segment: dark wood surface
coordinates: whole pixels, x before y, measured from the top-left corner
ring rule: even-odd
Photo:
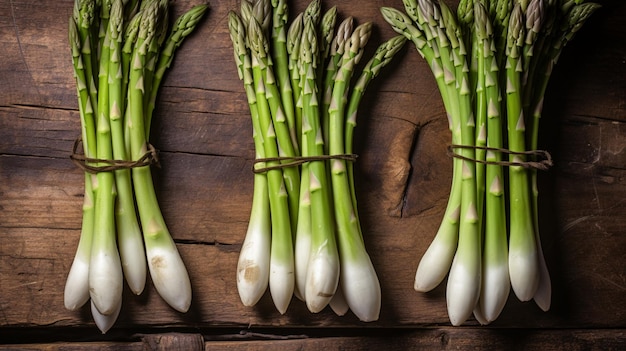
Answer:
[[[127,342],[113,341],[81,341],[38,344],[7,345],[0,345],[0,350],[41,351],[78,351],[86,349],[104,351],[141,351],[150,350],[159,351],[180,350],[191,351],[212,350],[247,350],[266,351],[301,350],[343,350],[348,351],[371,350],[496,350],[589,351],[623,350],[625,334],[621,331],[601,329],[569,330],[530,330],[523,329],[507,330],[480,328],[462,328],[442,327],[432,329],[388,330],[371,333],[366,336],[343,331],[322,337],[310,334],[274,334],[245,332],[223,335],[216,337],[190,333],[139,334],[133,335],[135,340]]]
[[[598,0],[603,5],[563,53],[547,91],[540,146],[552,154],[556,166],[540,174],[542,241],[553,284],[552,310],[543,313],[532,303],[520,303],[512,295],[499,319],[488,327],[480,327],[472,318],[462,327],[450,328],[445,305],[445,285],[425,295],[412,289],[415,270],[442,217],[451,181],[451,163],[445,150],[450,138],[441,101],[430,71],[412,46],[408,46],[367,90],[356,131],[357,189],[366,243],[381,281],[383,301],[379,322],[361,323],[351,314],[338,318],[328,308],[317,315],[309,313],[302,302],[295,298],[284,316],[276,311],[268,294],[252,309],[240,304],[235,281],[236,262],[246,229],[252,193],[252,162],[254,155],[248,108],[241,83],[237,78],[227,26],[227,11],[238,8],[240,2],[212,0],[210,14],[181,48],[160,92],[151,139],[160,152],[161,168],[154,171],[159,200],[167,222],[190,273],[194,294],[190,312],[183,314],[173,311],[159,298],[150,283],[141,297],[125,293],[123,310],[114,328],[105,336],[99,335],[87,309],[72,313],[63,307],[63,287],[79,238],[84,175],[67,158],[80,129],[67,35],[67,19],[72,9],[72,0],[50,1],[0,0],[0,241],[0,343],[27,343],[23,348],[51,350],[88,347],[131,350],[157,347],[139,335],[177,331],[181,334],[151,335],[170,343],[197,343],[204,335],[206,349],[250,349],[339,348],[355,350],[371,345],[400,350],[422,346],[427,349],[477,349],[614,350],[626,347],[626,200],[626,4],[620,0]],[[324,6],[338,5],[340,17],[353,16],[357,22],[374,21],[375,28],[367,54],[382,41],[395,35],[379,14],[380,6],[402,7],[402,1],[327,1]],[[259,331],[286,339],[294,332],[306,339],[271,341],[263,336],[219,341],[220,332]],[[176,0],[171,9],[178,15],[198,1]],[[290,1],[292,13],[300,12],[308,2]]]

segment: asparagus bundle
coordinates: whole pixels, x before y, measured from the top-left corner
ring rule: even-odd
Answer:
[[[84,157],[73,156],[85,170],[85,189],[81,235],[76,254],[68,275],[64,296],[65,308],[75,311],[91,299],[91,311],[97,326],[104,333],[113,325],[121,309],[124,276],[131,290],[138,295],[144,290],[146,278],[146,263],[156,290],[164,300],[176,310],[186,313],[191,302],[191,288],[186,268],[168,231],[157,201],[149,164],[154,154],[148,141],[151,119],[159,87],[165,72],[172,62],[175,50],[193,30],[208,8],[207,4],[196,6],[178,18],[172,28],[168,29],[168,0],[133,0],[76,0],[69,26],[69,34],[81,122],[81,135]]]
[[[378,320],[381,299],[379,281],[366,249],[357,212],[353,166],[353,135],[359,103],[368,84],[392,58],[406,41],[402,35],[383,43],[362,70],[358,81],[351,81],[371,32],[372,23],[365,23],[353,28],[353,18],[349,17],[337,26],[337,11],[334,6],[322,14],[320,0],[314,0],[289,23],[286,0],[242,0],[240,14],[230,11],[229,26],[239,77],[243,81],[251,115],[256,156],[253,200],[248,230],[240,253],[237,270],[237,286],[242,303],[247,306],[255,306],[268,287],[277,310],[284,315],[293,295],[304,301],[311,312],[317,313],[329,305],[337,314],[344,315],[349,308],[362,321]]]
[[[460,0],[456,15],[441,0],[403,0],[406,13],[385,6],[380,11],[393,29],[413,42],[418,52],[430,66],[442,97],[452,135],[453,179],[447,207],[439,229],[417,268],[414,287],[418,291],[429,291],[439,285],[448,273],[447,294],[448,315],[453,325],[463,324],[472,313],[481,324],[488,324],[498,317],[505,305],[511,286],[519,301],[533,300],[546,312],[550,306],[551,285],[540,242],[538,223],[538,207],[537,170],[549,167],[551,159],[538,159],[538,135],[538,128],[546,89],[552,70],[565,46],[599,5],[581,0]]]

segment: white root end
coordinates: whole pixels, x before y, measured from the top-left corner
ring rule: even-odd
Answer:
[[[92,253],[89,268],[89,289],[90,297],[95,306],[102,315],[109,315],[114,313],[121,301],[122,297],[123,275],[119,255],[115,249],[114,252],[102,252]]]
[[[64,302],[65,308],[71,311],[75,311],[84,305],[89,299],[89,262],[86,261],[77,256],[74,260],[71,267],[66,281],[64,293]]]
[[[341,276],[340,278],[340,283],[334,295],[329,304],[334,313],[339,316],[343,316],[349,311],[349,307],[347,302],[343,293],[343,289],[341,287]]]
[[[352,312],[363,322],[370,322],[378,320],[381,307],[381,290],[378,278],[374,268],[368,255],[364,251],[363,258],[353,261],[342,262],[342,284],[341,289]]]
[[[247,234],[240,252],[237,268],[237,286],[240,298],[244,306],[254,306],[260,299],[267,289],[269,281],[270,261],[270,238],[269,233],[263,233],[261,229],[255,229],[251,226]]]
[[[310,312],[317,313],[323,310],[330,302],[338,287],[339,273],[340,268],[339,263],[338,254],[329,255],[324,248],[311,256],[309,261],[307,275],[305,290],[305,302]]]
[[[438,286],[443,280],[448,273],[456,251],[458,241],[443,237],[446,233],[442,233],[437,235],[421,259],[416,272],[414,284],[414,289],[419,292],[427,292]]]
[[[540,267],[540,273],[539,284],[534,296],[533,299],[540,309],[545,312],[549,310],[551,305],[551,295],[552,293],[550,276],[545,259],[542,252],[541,248],[539,246],[540,252],[539,251]]]
[[[272,299],[276,308],[281,314],[285,313],[290,303],[294,290],[294,286],[295,282],[293,265],[274,262],[270,262],[270,267],[269,286]]]
[[[148,265],[152,281],[158,293],[171,307],[180,312],[187,312],[191,303],[192,291],[188,273],[180,255],[175,246],[170,247],[159,247],[147,248],[146,254],[148,259]]]
[[[506,263],[503,264],[486,267],[483,273],[483,285],[481,290],[480,305],[480,313],[486,321],[488,323],[495,321],[503,310],[510,292],[510,285],[509,272]]]
[[[452,326],[458,326],[464,323],[471,315],[478,301],[480,290],[480,265],[473,262],[468,262],[471,258],[465,257],[459,258],[457,253],[451,267],[447,285],[446,296],[448,313]]]
[[[531,300],[536,293],[539,282],[539,262],[536,254],[536,250],[532,250],[529,252],[526,250],[520,250],[510,246],[509,257],[509,271],[512,289],[519,300],[523,302]]]
[[[140,295],[144,291],[147,275],[147,266],[146,262],[142,236],[140,232],[136,232],[132,233],[126,233],[119,238],[119,250],[124,276],[132,292],[136,295]]]
[[[310,233],[298,230],[295,241],[294,267],[295,269],[295,291],[296,297],[302,301],[305,301],[306,282],[311,246],[311,238]]]
[[[96,325],[100,331],[104,334],[109,331],[116,321],[118,317],[121,310],[122,303],[121,299],[114,311],[114,312],[108,315],[104,315],[99,312],[92,300],[91,305],[91,310],[92,316]]]

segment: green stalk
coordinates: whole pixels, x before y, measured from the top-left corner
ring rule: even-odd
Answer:
[[[64,292],[64,305],[69,310],[76,310],[85,304],[89,298],[88,274],[94,225],[94,204],[95,200],[92,183],[96,177],[85,171],[84,196],[82,211],[82,221],[80,238],[72,265],[68,274]],[[71,47],[72,60],[76,85],[81,126],[82,141],[85,157],[96,158],[95,127],[92,107],[83,65],[80,47],[81,43],[74,18],[70,18],[69,25],[69,40]]]
[[[297,142],[301,149],[303,148],[302,133],[301,127],[302,123],[302,108],[300,82],[300,69],[299,65],[300,47],[300,39],[302,34],[303,24],[303,15],[301,12],[293,21],[289,28],[287,39],[288,65],[290,77],[290,82],[293,93],[295,126]],[[299,151],[302,155],[302,150]]]
[[[329,205],[331,200],[330,187],[325,160],[308,162],[310,182],[311,216],[312,231],[311,254],[309,261],[305,293],[306,304],[309,310],[315,313],[320,311],[329,303],[337,288],[340,268],[336,242],[334,220]],[[307,147],[305,156],[319,156],[324,155],[324,147],[323,136],[321,128],[316,73],[318,51],[315,19],[305,16],[300,57],[302,68],[300,82],[301,80],[303,114],[302,119],[302,130],[306,137]]]
[[[150,166],[132,168],[132,176],[138,211],[144,235],[144,240],[150,273],[155,287],[162,298],[175,309],[182,312],[188,311],[191,301],[191,286],[187,271],[174,242],[167,228],[158,203],[152,178]],[[148,150],[147,139],[145,125],[143,76],[147,51],[151,41],[154,37],[157,24],[155,22],[158,17],[158,4],[152,3],[143,10],[140,28],[131,63],[129,84],[128,107],[131,119],[129,124],[131,155],[131,160],[136,160],[143,156]]]
[[[417,270],[414,288],[419,291],[427,291],[439,284],[452,268],[456,258],[470,255],[472,251],[466,251],[459,255],[461,226],[463,226],[463,191],[465,182],[464,171],[464,162],[459,158],[453,158],[452,183],[447,207],[440,227],[434,239],[421,260]],[[431,69],[435,76],[442,97],[449,122],[452,138],[452,144],[464,144],[462,133],[463,129],[461,117],[460,96],[458,91],[456,75],[458,60],[451,59],[450,43],[444,32],[440,30],[437,19],[440,15],[437,7],[428,2],[420,1],[416,10],[417,18],[417,23],[424,33],[425,45],[419,42],[422,46],[422,51],[426,58],[431,57]],[[449,314],[458,308],[450,306],[453,300],[449,300],[448,307]],[[456,324],[465,318],[451,316]],[[453,285],[448,277],[448,290]],[[471,300],[473,292],[467,296]],[[460,313],[466,315],[467,311]]]
[[[476,68],[476,91],[474,107],[475,106],[476,127],[475,144],[477,148],[475,151],[475,157],[477,161],[476,166],[477,202],[478,217],[483,219],[485,197],[486,169],[484,162],[486,158],[486,150],[483,148],[487,146],[487,118],[488,102],[486,94],[485,79],[484,70],[485,72],[485,56],[490,52],[490,48],[484,48],[478,41],[482,39],[475,38],[476,44],[475,56]]]
[[[345,44],[341,60],[337,65],[337,71],[333,80],[331,98],[328,109],[325,134],[328,144],[327,148],[330,155],[343,155],[346,151],[346,141],[347,123],[346,116],[351,116],[346,113],[350,83],[355,67],[362,57],[364,48],[370,38],[372,24],[368,22],[357,27]],[[350,216],[341,218],[337,217],[338,221],[351,217],[358,219],[356,208],[356,200],[352,198],[352,191],[340,195],[335,193],[335,184],[339,185],[341,192],[352,189],[351,180],[352,174],[348,173],[348,168],[352,169],[352,163],[339,159],[331,160],[331,180],[333,184],[333,196],[337,205],[337,196],[343,196],[348,195],[348,199],[353,199]],[[342,208],[335,208],[336,217],[338,216]],[[343,187],[344,177],[347,184],[345,190]],[[348,215],[343,212],[343,216]]]
[[[496,60],[500,66],[499,67],[501,78],[500,84],[504,86],[506,83],[506,79],[504,74],[506,61],[505,59],[506,47],[510,17],[513,7],[514,0],[490,0],[490,15],[494,30],[494,41]]]
[[[268,181],[265,174],[255,173],[253,184],[254,189],[249,224],[239,257],[237,269],[237,281],[240,298],[245,306],[253,306],[260,300],[268,286],[270,271],[270,257],[272,238],[270,207],[268,192]],[[258,112],[255,102],[250,102],[250,109],[254,126],[253,136],[256,150],[256,158],[264,158],[263,143],[260,136]],[[266,163],[259,163],[258,167],[264,167]]]
[[[459,25],[463,34],[462,38],[467,48],[472,43],[477,43],[471,37],[476,34],[474,26],[475,22],[475,16],[474,11],[476,3],[480,3],[485,0],[460,0],[457,9],[456,16],[458,20]]]
[[[290,217],[290,201],[283,173],[289,171],[289,167],[284,169],[272,169],[267,172],[272,229],[272,233],[269,286],[275,306],[281,314],[286,313],[294,288],[293,264],[292,225]],[[265,53],[264,36],[259,23],[255,19],[251,18],[248,25],[248,43],[251,53],[252,67],[261,131],[263,136],[265,155],[269,158],[284,156],[279,145],[280,141],[272,115],[267,95],[267,88],[265,72],[267,63],[263,61]],[[268,161],[266,166],[271,167],[279,165],[280,161]]]
[[[110,13],[112,8],[112,0],[99,0],[97,1],[99,8],[98,35],[98,41],[97,52],[101,53],[104,45],[106,44],[104,42],[109,26]]]
[[[321,115],[322,130],[325,142],[328,142],[329,118],[329,109],[331,104],[332,96],[335,80],[343,55],[344,55],[346,43],[352,35],[353,27],[353,17],[348,17],[338,26],[338,30],[330,45],[330,51],[327,65],[321,64],[318,66],[325,67],[323,78],[323,84],[319,86],[323,90],[321,98],[322,102]]]
[[[244,28],[247,28],[251,18],[253,17],[253,0],[242,0],[240,6],[240,14],[243,25],[244,23]]]
[[[337,7],[333,6],[325,12],[323,17],[322,17],[319,29],[318,41],[319,45],[319,62],[317,69],[316,76],[318,80],[318,85],[320,88],[320,94],[323,94],[318,98],[322,100],[325,93],[322,89],[325,82],[326,63],[331,54],[332,48],[332,44],[335,38],[335,33],[334,33],[337,16]]]
[[[461,137],[458,131],[458,122],[453,121],[450,113],[454,108],[453,102],[449,96],[447,84],[451,81],[450,69],[444,70],[437,43],[427,37],[426,33],[414,25],[409,17],[401,12],[393,8],[383,7],[381,11],[385,19],[392,27],[395,31],[413,42],[418,52],[430,67],[441,95],[445,109],[448,114],[449,127],[452,132],[453,142]],[[405,10],[411,15],[414,20],[418,20],[418,12],[416,0],[405,0]],[[422,27],[419,23],[415,24]]]
[[[271,229],[270,210],[267,177],[265,173],[254,173],[254,189],[249,224],[239,257],[237,268],[237,287],[242,303],[246,306],[253,306],[260,300],[267,288],[269,280],[270,262]],[[255,148],[255,155],[256,159],[265,158],[265,153],[254,87],[254,82],[251,69],[251,59],[245,43],[245,29],[241,20],[237,14],[231,11],[229,15],[229,28],[234,51],[235,60],[240,78],[243,82],[250,110],[253,129],[253,137]],[[264,167],[266,163],[259,163],[259,166]]]
[[[364,243],[352,193],[345,160],[333,159],[331,163],[331,178],[333,201],[341,266],[341,274],[342,292],[350,308],[361,321],[373,321],[378,319],[381,301],[381,294],[379,281],[370,259],[366,251]],[[335,79],[329,117],[329,155],[340,155],[345,153],[345,117],[348,88],[354,69],[362,57],[364,48],[371,34],[372,25],[368,22],[357,27],[346,46],[346,50]]]
[[[110,171],[97,173],[98,186],[96,192],[94,229],[89,270],[89,278],[90,296],[97,310],[104,315],[113,314],[122,298],[123,275],[121,263],[117,246],[114,209],[115,205],[116,194],[114,174]],[[113,158],[111,139],[111,132],[109,120],[109,104],[108,77],[110,56],[109,37],[108,32],[104,39],[100,58],[97,117],[96,128],[97,158],[109,160]]]
[[[321,0],[312,0],[305,9],[304,14],[304,22],[310,20],[315,28],[315,32],[317,33],[317,29],[320,22],[321,16]],[[319,53],[320,45],[319,41],[317,43],[318,49],[317,54],[319,58]],[[317,41],[320,38],[316,38]]]
[[[453,159],[452,186],[448,203],[442,224],[433,242],[420,262],[416,274],[415,287],[418,292],[418,276],[423,281],[421,285],[426,286],[429,281],[439,283],[444,277],[446,273],[451,272],[454,267],[462,267],[465,261],[469,261],[473,251],[467,246],[462,246],[466,249],[461,252],[461,234],[465,221],[464,214],[467,208],[467,198],[463,193],[468,183],[466,174],[472,175],[464,168],[466,164],[459,158]],[[451,57],[455,53],[450,51],[450,43],[445,33],[440,31],[439,24],[435,17],[439,9],[431,3],[420,1],[417,11],[418,22],[425,34],[428,47],[432,48],[433,60],[437,60],[439,66],[432,65],[439,86],[449,120],[453,144],[463,144],[467,142],[462,133],[464,129],[461,110],[460,95],[457,89],[459,81],[456,77],[458,60]],[[453,324],[461,323],[469,312],[467,306],[471,303],[454,298],[462,295],[472,302],[474,292],[471,288],[473,281],[469,281],[465,284],[449,277],[447,286],[448,306],[448,313]],[[438,266],[434,278],[426,279],[422,276],[429,276],[423,272],[434,265]],[[468,275],[463,275],[459,278],[470,278],[468,271]],[[452,289],[458,283],[461,289]],[[469,234],[464,236],[467,242]],[[457,301],[460,306],[454,306]],[[467,294],[463,288],[468,289]]]
[[[543,26],[544,18],[544,0],[531,0],[525,13],[525,38],[522,50],[522,61],[523,65],[522,82],[522,105],[524,110],[528,111],[530,101],[529,97],[534,89],[534,81],[532,78],[534,67],[536,67],[535,52],[539,48],[537,42]],[[532,123],[532,119],[528,122]]]
[[[136,41],[139,30],[139,25],[141,21],[141,13],[138,13],[132,17],[128,23],[124,22],[125,28],[124,35],[122,47],[122,73],[123,77],[122,82],[122,91],[127,91],[129,77],[130,67],[130,63],[134,46]]]
[[[457,15],[460,33],[459,38],[465,47],[470,49],[471,53],[467,55],[467,63],[469,67],[469,87],[476,87],[478,83],[477,81],[478,75],[478,64],[477,60],[479,56],[477,51],[479,46],[477,39],[476,33],[474,33],[474,21],[475,23],[474,6],[475,2],[480,2],[481,0],[476,1],[474,0],[461,0],[457,9]]]
[[[303,163],[300,167],[300,198],[297,225],[295,235],[294,253],[295,285],[294,294],[300,300],[305,301],[306,279],[311,249],[311,218],[310,183],[308,163]],[[302,105],[300,81],[300,73],[301,69],[300,56],[300,48],[303,26],[303,13],[300,13],[293,21],[289,29],[287,39],[287,49],[289,56],[289,69],[294,101],[296,100],[295,111],[297,138],[300,146],[300,151],[301,155],[308,155],[306,137],[302,132]]]
[[[352,19],[345,21],[346,26],[342,26],[335,41],[335,45],[343,47],[332,48],[333,54],[328,66],[327,77],[333,76],[332,82],[323,87],[330,91],[330,100],[327,106],[325,101],[321,113],[322,122],[321,126],[325,144],[325,153],[332,155],[339,155],[345,153],[345,124],[346,108],[350,84],[355,67],[361,59],[365,46],[369,40],[372,24],[368,22],[358,26],[352,31],[348,31],[352,26]],[[332,171],[336,166],[341,177],[340,183],[343,191],[343,177],[348,182],[347,189],[351,189],[347,171],[348,167],[345,160],[331,160],[331,176],[336,171]],[[356,199],[352,199],[353,206],[351,210],[353,219],[358,219],[356,207]],[[331,148],[331,134],[335,135],[334,144]],[[336,216],[341,209],[334,208]],[[337,222],[344,219],[336,218]],[[354,222],[360,226],[358,220]],[[332,176],[330,181],[335,182]],[[333,192],[333,197],[338,196]],[[344,216],[348,213],[344,212]],[[336,60],[336,63],[331,62]]]
[[[486,180],[487,190],[485,194],[484,233],[483,259],[481,296],[478,308],[486,323],[494,321],[500,314],[507,300],[510,290],[510,281],[508,269],[508,249],[503,166],[496,163],[503,161],[500,152],[488,151],[486,155]],[[493,32],[484,6],[477,2],[475,6],[476,22],[476,31],[478,38],[480,56],[479,60],[483,62],[479,71],[479,78],[483,83],[486,106],[487,132],[487,146],[491,148],[503,148],[502,125],[502,115],[500,99],[500,90],[498,82],[498,64],[495,60],[495,53],[493,49]]]
[[[521,166],[510,166],[509,171],[509,192],[510,206],[509,211],[510,221],[509,268],[512,287],[517,297],[522,301],[528,301],[534,296],[539,280],[539,260],[537,256],[537,247],[532,214],[532,205],[529,186],[529,173],[527,169]],[[518,3],[513,10],[509,26],[506,57],[506,74],[507,78],[506,95],[508,135],[509,149],[514,152],[526,152],[525,133],[525,123],[522,105],[522,87],[521,83],[522,65],[522,51],[524,36],[523,16],[521,7]],[[522,155],[510,155],[510,162],[523,162],[527,159]]]
[[[550,6],[550,2],[533,0],[529,4],[525,14],[526,37],[524,42],[522,58],[523,65],[522,86],[522,107],[525,116],[528,116],[526,120],[526,142],[529,150],[537,150],[538,125],[535,111],[530,110],[531,100],[535,90],[541,90],[542,81],[535,79],[537,64],[541,57],[542,46],[545,42],[542,33],[551,29],[555,19],[554,6]],[[545,311],[549,308],[551,297],[551,283],[541,246],[538,218],[538,206],[537,169],[529,169],[530,185],[532,196],[531,208],[533,220],[535,238],[539,263],[539,280],[537,289],[533,297],[540,307]]]
[[[486,152],[484,148],[487,143],[487,106],[485,82],[483,71],[485,63],[483,49],[480,42],[481,33],[477,33],[483,28],[474,28],[479,25],[485,27],[486,13],[475,13],[475,6],[483,4],[472,0],[466,1],[462,0],[457,10],[458,24],[457,35],[460,41],[459,45],[469,48],[470,54],[466,55],[466,63],[469,67],[468,78],[469,88],[472,93],[471,98],[475,121],[475,145],[474,156],[476,160],[475,164],[476,192],[476,206],[478,222],[478,232],[480,236],[484,235],[485,199],[485,163]],[[473,310],[474,315],[478,322],[482,324],[488,323],[480,307],[482,302],[480,298],[484,292],[483,288],[485,267],[481,266],[479,288],[480,294]],[[451,15],[447,7],[442,6],[443,17]],[[483,244],[481,236],[479,244]]]
[[[95,125],[96,125],[94,116],[95,110],[91,98],[90,88],[87,82],[87,74],[83,60],[82,51],[80,48],[81,43],[76,23],[74,19],[70,18],[69,31],[73,66],[76,83],[81,121],[81,138],[85,155],[87,158],[96,158],[97,154]]]
[[[310,175],[308,162],[301,165],[301,182],[298,220],[296,229],[294,250],[295,286],[294,293],[298,299],[305,301],[307,275],[309,263],[309,259],[311,255],[312,234],[311,211]],[[302,142],[301,151],[303,155],[309,154],[307,144],[307,135],[301,137]]]
[[[279,89],[277,86],[273,71],[273,62],[266,49],[269,45],[263,33],[259,24],[256,20],[251,20],[248,31],[250,48],[252,57],[258,62],[256,69],[264,87],[264,94],[268,103],[273,127],[276,137],[278,149],[278,157],[285,157],[290,158],[298,155],[297,149],[292,138],[295,137],[291,130],[283,108]],[[282,171],[285,188],[287,192],[289,205],[289,211],[292,233],[295,233],[299,206],[300,176],[298,167],[285,167]],[[287,160],[283,163],[288,163],[291,161]]]
[[[472,0],[463,0],[459,5],[457,13],[459,23],[455,33],[447,33],[450,38],[458,37],[458,43],[451,39],[453,47],[458,46],[459,53],[453,56],[458,63],[456,64],[457,76],[465,74],[464,70],[469,69],[467,76],[468,88],[470,92],[470,99],[474,118],[475,136],[474,143],[477,147],[474,152],[476,173],[476,206],[478,218],[483,219],[485,190],[485,147],[487,143],[487,128],[486,124],[487,114],[487,103],[485,93],[485,86],[483,71],[485,62],[483,52],[480,51],[479,38],[475,28],[475,22],[480,20],[484,22],[488,18],[476,19],[475,4],[481,4]],[[441,11],[444,18],[453,18],[453,15],[446,5],[441,5]],[[479,230],[482,234],[482,219],[479,223]],[[459,55],[465,55],[465,60],[459,60]],[[464,52],[467,48],[471,49],[469,53]]]
[[[321,54],[323,51],[322,42],[320,41],[321,33],[318,33],[318,29],[320,25],[320,20],[322,16],[321,4],[321,0],[311,0],[303,12],[303,32],[306,21],[311,21],[315,29],[316,41],[316,47],[315,49],[316,53],[314,58],[316,69],[315,76],[316,74],[316,88],[321,78],[318,75],[318,71],[321,69],[320,66],[324,66],[324,62],[321,58]],[[324,132],[324,119],[322,116],[322,132]],[[301,88],[306,82],[300,81],[300,86]],[[302,67],[300,67],[300,76],[302,73]],[[325,147],[326,145],[326,139],[324,139]],[[324,114],[324,109],[320,113]],[[318,102],[320,98],[318,94]],[[304,93],[300,92],[301,96]],[[303,123],[300,120],[300,125]],[[302,38],[298,39],[302,41]],[[298,58],[299,61],[301,58]],[[319,87],[318,92],[319,94]]]
[[[142,13],[138,12],[126,26],[123,42],[122,51],[122,85],[121,89],[126,99],[128,99],[128,89],[132,55],[137,38],[142,17]],[[124,137],[126,152],[130,155],[130,132],[127,127],[130,123],[130,110],[124,107]]]
[[[461,206],[458,248],[451,266],[447,286],[447,292],[448,314],[453,325],[460,325],[470,316],[478,300],[480,292],[481,270],[481,246],[480,219],[477,207],[476,161],[463,160],[461,167]],[[440,11],[442,15],[440,26],[445,28],[445,33],[450,45],[452,62],[454,66],[455,86],[457,90],[458,107],[461,135],[461,145],[475,146],[475,120],[471,105],[471,90],[469,86],[469,69],[467,63],[467,56],[456,20],[444,3],[440,3]],[[475,159],[475,151],[470,148],[463,148],[458,152],[465,158],[471,160]],[[439,37],[442,62],[445,68],[444,55],[447,47],[442,39],[444,34],[440,32]],[[426,4],[427,0],[423,0],[420,4]]]
[[[151,40],[145,59],[146,61],[144,68],[144,83],[144,95],[143,99],[145,115],[144,116],[145,120],[144,124],[146,129],[146,136],[149,141],[150,135],[150,131],[152,116],[152,108],[151,108],[154,83],[154,79],[158,58],[159,60],[161,45],[167,36],[169,12],[168,4],[168,0],[149,0],[158,2],[159,10],[157,11],[158,17],[156,20],[157,26],[155,30],[154,40]],[[156,83],[158,88],[160,81]]]
[[[335,36],[335,27],[337,19],[337,7],[333,6],[327,10],[322,17],[319,28],[319,44],[320,48],[319,53],[321,63],[322,62],[326,62],[329,56],[331,49],[331,44]],[[323,72],[323,70],[318,70],[318,72]]]
[[[527,135],[527,141],[530,147],[537,144],[536,135],[538,131],[538,121],[533,110],[536,106],[536,97],[542,102],[545,91],[545,86],[548,80],[544,79],[553,66],[553,57],[550,55],[553,42],[558,34],[561,20],[562,19],[560,6],[561,0],[548,0],[544,2],[545,19],[537,36],[533,49],[532,59],[526,59],[529,67],[528,72],[525,72],[528,76],[527,82],[531,82],[533,88],[528,84],[524,86],[523,104],[526,111],[531,111],[527,114],[534,116],[527,122],[527,129],[530,131]]]
[[[97,72],[93,66],[97,64],[97,30],[93,29],[98,27],[96,19],[97,15],[97,3],[93,0],[76,0],[73,15],[78,32],[78,37],[80,41],[80,46],[81,54],[85,75],[85,79],[90,97],[92,106],[96,115],[96,110],[98,101],[97,94],[97,88],[96,84]],[[96,50],[95,55],[92,51]]]
[[[345,139],[345,154],[354,154],[353,140],[354,130],[357,125],[358,108],[365,92],[371,80],[378,76],[384,66],[389,64],[397,52],[403,47],[406,42],[406,37],[402,35],[398,35],[386,41],[379,46],[371,59],[364,67],[350,94],[346,115],[346,121],[344,137]],[[346,164],[355,213],[358,219],[358,212],[354,180],[354,164],[350,162]]]
[[[159,52],[158,60],[155,67],[150,89],[149,100],[146,115],[146,134],[150,129],[151,121],[154,109],[156,105],[156,100],[160,86],[166,71],[170,68],[176,51],[187,37],[194,31],[197,25],[209,8],[210,7],[205,4],[195,6],[177,18],[168,36]]]
[[[258,21],[261,28],[264,36],[270,36],[270,25],[272,21],[272,9],[271,0],[254,0],[252,3],[252,17]]]
[[[115,220],[117,228],[118,243],[124,275],[129,286],[134,293],[138,295],[144,290],[146,278],[146,266],[142,235],[135,208],[130,169],[123,168],[115,171],[115,186],[117,190],[117,200],[115,210]],[[125,94],[122,88],[123,82],[122,58],[121,53],[123,37],[123,6],[121,0],[114,0],[111,9],[109,24],[110,48],[109,77],[108,83],[109,97],[109,111],[113,159],[128,161],[129,157],[124,140],[124,124]]]
[[[441,283],[448,273],[457,247],[461,197],[460,159],[454,158],[453,163],[452,185],[445,212],[442,221],[432,242],[420,261],[416,273],[414,290],[425,292],[433,289]],[[452,143],[460,143],[459,123],[452,120],[453,101],[449,95],[443,68],[436,44],[427,38],[425,33],[414,25],[409,17],[396,9],[383,7],[381,11],[385,19],[396,32],[403,35],[413,42],[418,52],[425,60],[431,69],[441,95],[445,109],[448,115],[449,127],[452,133]],[[417,2],[406,0],[405,5],[406,10],[416,21],[418,18]]]
[[[288,6],[286,0],[272,0],[272,42],[271,49],[274,66],[273,67],[277,79],[276,83],[279,87],[280,97],[290,133],[293,146],[297,154],[300,154],[299,148],[300,148],[298,133],[296,126],[295,107],[293,90],[291,84],[290,73],[289,56],[287,48],[287,38]]]

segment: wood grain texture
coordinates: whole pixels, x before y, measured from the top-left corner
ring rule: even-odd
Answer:
[[[273,334],[243,330],[238,333],[224,334],[216,338],[211,336],[191,333],[138,334],[133,337],[134,340],[125,343],[110,341],[44,344],[0,345],[2,351],[70,351],[87,349],[102,351],[117,350],[124,351],[195,350],[220,351],[239,350],[271,351],[296,350],[321,350],[325,349],[351,351],[370,349],[397,350],[506,350],[585,351],[621,351],[626,345],[624,333],[606,330],[583,330],[579,331],[561,330],[518,330],[455,328],[448,327],[418,330],[379,330],[367,336],[359,336],[348,330],[341,330],[344,336],[332,335],[322,335],[295,333],[285,333]]]
[[[417,328],[449,325],[445,304],[445,285],[425,295],[412,290],[416,266],[433,237],[445,208],[451,180],[451,163],[445,152],[450,137],[441,100],[429,69],[412,46],[405,47],[387,70],[369,87],[361,108],[355,143],[358,199],[366,243],[381,281],[384,299],[379,322],[362,324],[352,314],[338,318],[328,309],[313,315],[296,298],[282,317],[274,308],[268,293],[254,309],[241,306],[235,286],[236,261],[247,226],[252,194],[252,161],[254,154],[248,110],[242,84],[237,78],[227,26],[227,12],[240,6],[237,0],[212,0],[210,14],[180,49],[160,91],[152,132],[152,143],[160,150],[161,168],[154,170],[157,193],[165,218],[188,267],[195,293],[190,312],[178,314],[161,301],[150,283],[141,297],[125,293],[123,311],[111,335],[122,336],[137,328],[215,328],[255,326],[281,331],[288,327],[327,331],[336,328],[357,328],[363,337],[370,329],[392,330],[398,338],[319,338],[302,342],[287,340],[273,343],[272,350],[291,349],[299,345],[316,349],[340,345],[347,351],[369,345],[399,349],[423,346],[427,349],[493,348],[524,343],[531,349],[543,343],[553,345],[545,350],[593,350],[597,341],[608,350],[622,347],[626,325],[626,235],[626,41],[626,4],[619,0],[607,0],[563,53],[547,92],[540,145],[553,154],[556,166],[540,175],[542,240],[553,282],[553,308],[544,314],[533,303],[520,303],[512,296],[493,328],[471,328],[478,323],[468,320],[468,328],[413,330]],[[107,340],[97,334],[87,309],[72,313],[63,308],[63,288],[80,233],[83,175],[67,158],[80,129],[66,28],[73,1],[0,0],[0,170],[0,344],[4,338],[2,330],[24,330],[48,340],[64,340],[49,335],[47,330],[90,329],[89,340]],[[394,35],[379,13],[380,6],[402,7],[401,1],[327,1],[324,6],[337,5],[341,17],[352,16],[360,23],[370,19],[376,25],[371,42],[376,44]],[[208,341],[205,349],[267,349],[266,341],[223,343]],[[199,1],[176,0],[172,7],[175,16]],[[301,11],[308,2],[291,0],[292,14]],[[89,344],[97,349],[117,349],[118,344]],[[143,349],[144,343],[123,345],[128,350]],[[73,349],[71,343],[41,349]],[[452,344],[439,345],[443,334]],[[516,330],[511,337],[499,329]],[[371,43],[366,56],[376,47]]]

